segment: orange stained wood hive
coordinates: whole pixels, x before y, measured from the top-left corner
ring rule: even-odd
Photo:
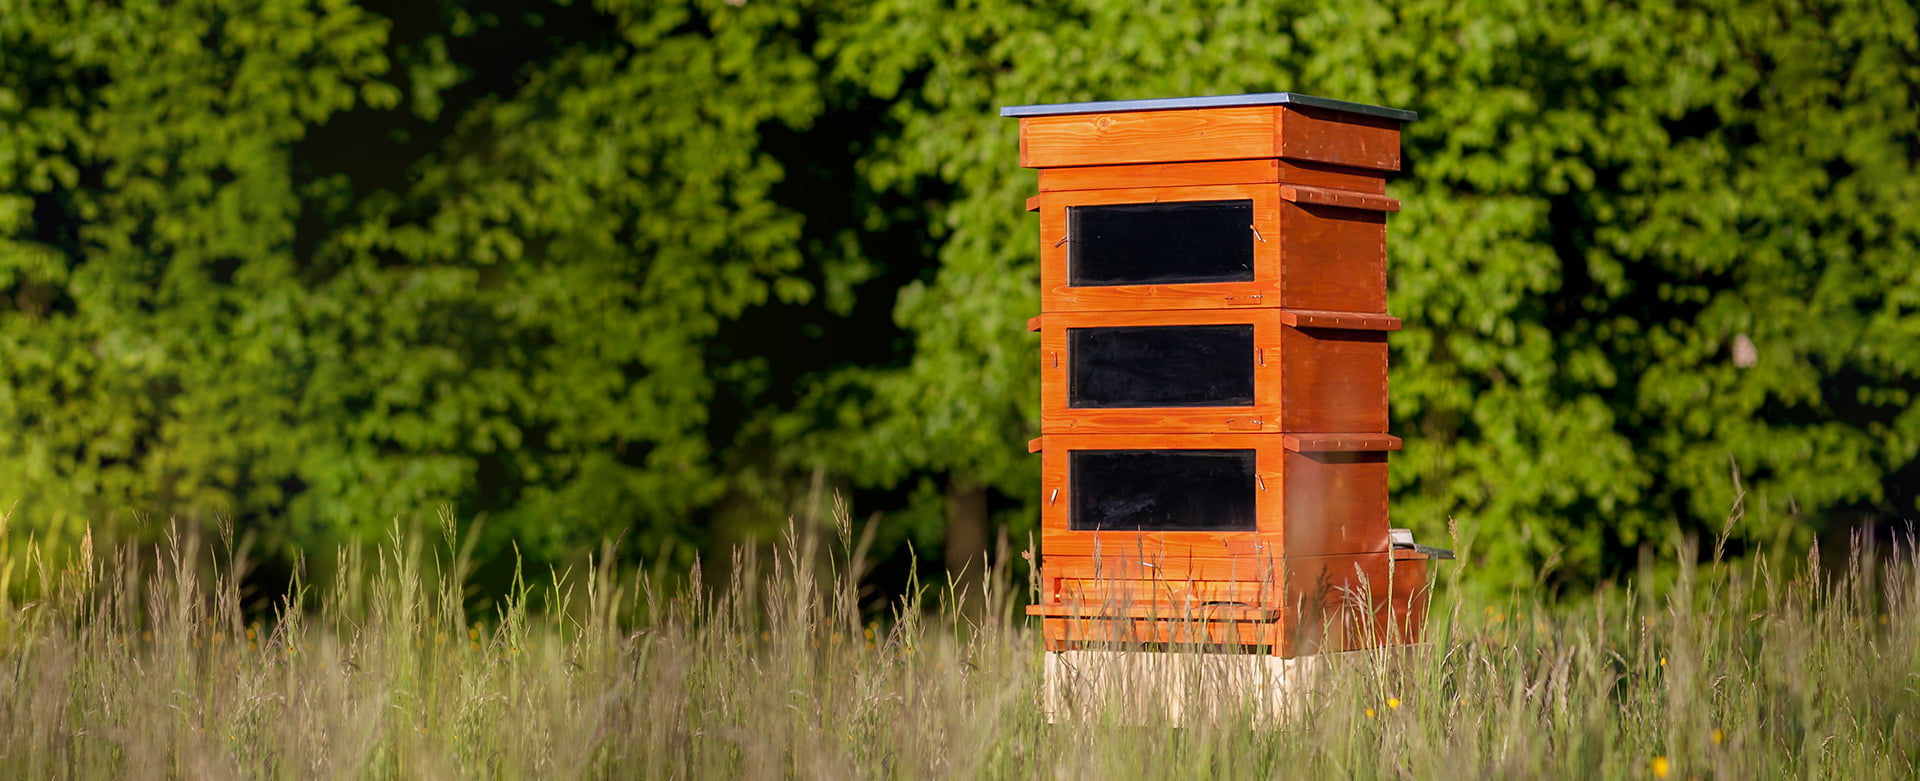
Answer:
[[[1387,314],[1386,216],[1400,205],[1386,194],[1385,178],[1400,167],[1399,128],[1412,112],[1283,93],[1014,107],[1001,113],[1021,120],[1021,164],[1038,170],[1039,191],[1026,205],[1040,214],[1042,311],[1028,326],[1041,333],[1042,435],[1029,448],[1042,453],[1041,594],[1029,613],[1040,617],[1051,651],[1115,642],[1193,642],[1247,646],[1283,656],[1417,641],[1425,612],[1426,560],[1432,549],[1397,543],[1387,515],[1387,454],[1401,445],[1389,432],[1386,335],[1402,324]]]

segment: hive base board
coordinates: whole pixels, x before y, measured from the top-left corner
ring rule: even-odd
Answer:
[[[1104,615],[1073,615],[1085,609],[1080,606],[1029,607],[1030,615],[1038,608],[1046,649],[1054,651],[1171,646],[1183,650],[1218,650],[1231,653],[1255,653],[1285,658],[1397,645],[1421,641],[1429,596],[1424,588],[1408,588],[1392,595],[1374,594],[1371,610],[1357,611],[1350,604],[1310,605],[1295,618],[1262,608],[1204,608],[1185,617],[1169,617],[1169,611],[1149,605],[1125,610],[1093,609]]]
[[[1426,644],[1412,644],[1288,659],[1258,654],[1078,650],[1045,652],[1042,709],[1049,723],[1094,723],[1136,726],[1177,726],[1243,723],[1252,728],[1269,728],[1311,715],[1317,701],[1312,695],[1316,682],[1331,671],[1350,665],[1403,664],[1427,650]]]

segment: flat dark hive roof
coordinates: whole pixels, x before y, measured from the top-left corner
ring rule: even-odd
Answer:
[[[1051,104],[1002,107],[1000,114],[1004,117],[1031,117],[1078,114],[1269,105],[1298,105],[1378,117],[1404,122],[1416,120],[1418,114],[1408,110],[1329,99],[1287,92],[1252,94]]]

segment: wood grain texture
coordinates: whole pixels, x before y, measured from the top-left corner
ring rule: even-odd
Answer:
[[[1284,447],[1287,451],[1309,453],[1372,451],[1399,451],[1404,443],[1398,436],[1374,433],[1315,433],[1311,434],[1283,434]]]
[[[1301,106],[1282,106],[1278,114],[1278,135],[1279,156],[1291,159],[1314,161],[1384,171],[1397,171],[1400,167],[1399,123],[1392,120]]]
[[[1383,211],[1293,202],[1282,199],[1280,184],[1236,184],[1042,192],[1040,200],[1042,310],[1046,312],[1261,307],[1384,313],[1386,306],[1386,225]],[[1254,279],[1246,282],[1073,287],[1069,283],[1073,249],[1068,232],[1068,208],[1082,206],[1228,200],[1253,201]],[[1348,192],[1346,199],[1358,203],[1362,194]]]
[[[1288,452],[1284,455],[1283,536],[1288,556],[1314,556],[1378,552],[1389,550],[1388,459],[1386,452],[1305,453]]]
[[[1399,318],[1388,315],[1323,310],[1282,309],[1280,313],[1281,322],[1286,325],[1304,328],[1326,328],[1360,330],[1393,331],[1401,330],[1403,323]],[[1036,330],[1033,321],[1029,321],[1029,330]]]
[[[1071,555],[1064,551],[1042,550],[1046,554],[1042,569],[1043,579],[1073,580],[1102,580],[1124,582],[1237,582],[1278,583],[1280,559],[1278,544],[1267,545],[1263,551],[1220,557],[1160,557],[1148,560],[1120,544],[1113,544],[1104,549],[1100,555]],[[1043,601],[1059,601],[1045,595],[1058,592],[1058,588],[1044,589]]]
[[[1042,168],[1279,158],[1380,171],[1400,170],[1399,125],[1396,121],[1317,108],[1290,105],[1188,109],[1027,117],[1020,120],[1020,165],[1031,168]]]
[[[1264,159],[1122,165],[1084,166],[1039,169],[1038,188],[1041,192],[1158,187],[1199,186],[1256,183],[1276,183],[1340,189],[1364,194],[1381,195],[1385,193],[1386,179],[1382,172],[1311,162]]]
[[[1240,605],[1195,602],[1187,606],[1160,604],[1119,598],[1103,602],[1084,602],[1077,600],[1061,605],[1028,605],[1027,615],[1043,616],[1086,617],[1120,617],[1177,620],[1222,620],[1273,621],[1281,618],[1281,610]]]
[[[1388,426],[1388,356],[1385,332],[1312,328],[1306,329],[1282,326],[1281,331],[1281,430],[1289,433],[1342,432],[1385,432]]]
[[[1280,160],[1279,165],[1279,182],[1313,186],[1338,188],[1360,192],[1385,195],[1386,190],[1386,175],[1382,172],[1310,161],[1292,160]]]
[[[1281,273],[1281,307],[1338,310],[1382,314],[1386,309],[1386,233],[1385,214],[1377,211],[1288,202],[1280,211]]]
[[[1047,651],[1062,651],[1113,645],[1127,647],[1143,644],[1226,646],[1239,650],[1290,656],[1289,649],[1278,647],[1282,624],[1277,621],[1225,621],[1125,618],[1046,617],[1042,621]]]
[[[1122,606],[1080,602],[1036,605],[1028,613],[1041,616],[1049,651],[1113,644],[1168,643],[1242,646],[1241,650],[1270,653],[1285,657],[1421,642],[1430,596],[1425,561],[1395,560],[1387,553],[1286,559],[1280,587],[1272,590],[1282,602],[1254,607],[1205,605],[1193,611],[1154,603],[1152,595]],[[1121,587],[1116,584],[1102,587],[1111,591]]]
[[[1039,604],[1054,609],[1082,607],[1097,607],[1102,615],[1118,615],[1109,608],[1158,607],[1161,615],[1197,614],[1206,608],[1233,607],[1253,608],[1276,602],[1268,592],[1275,588],[1275,583],[1254,580],[1238,581],[1206,581],[1162,579],[1158,580],[1119,580],[1099,578],[1061,578],[1054,582],[1052,592]],[[1096,615],[1082,610],[1081,615]]]
[[[1294,184],[1284,184],[1278,189],[1283,200],[1295,203],[1389,212],[1398,212],[1401,204],[1396,200],[1382,195],[1340,188],[1310,186]]]
[[[1042,192],[1225,185],[1281,182],[1281,160],[1264,159],[1124,165],[1083,166],[1040,169],[1037,188]]]
[[[1424,625],[1429,592],[1424,561],[1397,561],[1384,553],[1291,558],[1284,562],[1287,604],[1283,606],[1281,655],[1290,656],[1420,642]]]
[[[1064,115],[1020,119],[1020,165],[1030,168],[1265,158],[1280,157],[1276,128],[1278,106],[1221,108]]]
[[[1046,434],[1160,432],[1224,433],[1241,431],[1328,432],[1385,432],[1387,425],[1387,354],[1384,334],[1376,330],[1302,329],[1287,325],[1283,321],[1326,323],[1337,322],[1368,328],[1398,327],[1397,318],[1331,312],[1295,313],[1277,309],[1058,312],[1043,318],[1040,354],[1042,431]],[[1254,328],[1254,400],[1252,405],[1227,407],[1167,407],[1076,409],[1068,406],[1072,361],[1068,333],[1069,329],[1131,326],[1221,325],[1246,323]]]

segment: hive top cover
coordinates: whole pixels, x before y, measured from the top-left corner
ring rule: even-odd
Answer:
[[[1403,122],[1413,121],[1418,117],[1414,111],[1323,98],[1288,92],[1252,94],[1050,104],[1003,107],[1000,113],[1002,117],[1033,117],[1082,114],[1280,105],[1289,105],[1330,110],[1377,117]]]

